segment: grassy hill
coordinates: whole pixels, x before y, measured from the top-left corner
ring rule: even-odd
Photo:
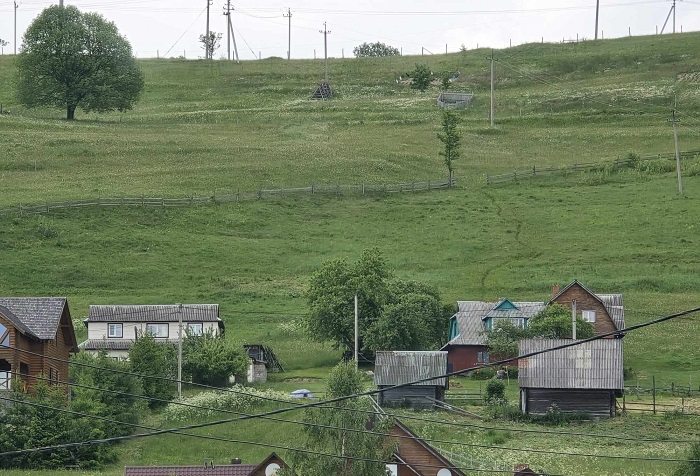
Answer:
[[[307,98],[322,76],[322,61],[269,60],[235,63],[174,60],[144,60],[147,88],[137,108],[125,114],[78,115],[74,123],[63,121],[59,110],[25,110],[13,102],[11,57],[0,57],[0,103],[12,113],[0,116],[0,208],[52,200],[117,196],[168,196],[210,195],[215,191],[318,184],[385,183],[445,178],[436,137],[441,119],[435,104],[438,86],[423,94],[410,89],[404,77],[418,63],[428,63],[435,72],[461,71],[452,89],[475,91],[475,104],[460,113],[463,119],[462,159],[455,163],[458,187],[445,191],[387,196],[343,197],[305,196],[179,209],[80,209],[35,216],[0,216],[0,295],[67,295],[79,332],[89,304],[200,302],[220,302],[229,337],[236,342],[265,342],[274,348],[292,377],[319,377],[337,361],[339,353],[329,346],[306,341],[298,322],[305,309],[303,294],[310,273],[329,257],[355,259],[364,248],[379,246],[398,276],[437,285],[447,303],[462,299],[546,299],[553,284],[578,279],[597,292],[623,292],[629,324],[697,306],[700,301],[698,234],[700,227],[700,174],[685,177],[685,197],[678,197],[675,174],[609,170],[485,186],[484,175],[531,167],[609,161],[633,151],[646,155],[673,151],[673,134],[667,121],[675,98],[681,119],[681,149],[700,149],[699,33],[568,44],[531,44],[497,52],[497,128],[488,129],[489,67],[486,50],[435,56],[330,61],[330,76],[337,98],[321,103]],[[699,317],[688,317],[629,334],[625,339],[625,363],[641,382],[700,384]],[[180,446],[158,458],[153,447],[179,440],[173,438],[125,446],[123,462],[166,462],[167,455],[192,453]],[[224,457],[227,447],[212,446],[211,454]]]

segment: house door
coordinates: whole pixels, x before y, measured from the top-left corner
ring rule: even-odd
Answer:
[[[9,362],[4,359],[0,359],[0,391],[7,390],[11,390],[11,366]]]

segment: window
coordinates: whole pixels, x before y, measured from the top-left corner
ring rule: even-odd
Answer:
[[[121,323],[112,323],[108,324],[108,337],[111,338],[122,338],[123,336],[123,324]]]
[[[203,324],[201,323],[188,323],[187,326],[187,334],[190,335],[197,336],[201,336],[203,333]]]
[[[477,355],[477,362],[482,363],[488,363],[489,361],[489,353],[487,352],[478,352]]]
[[[58,370],[51,368],[49,368],[49,385],[57,385],[59,382],[59,375]]]
[[[146,324],[146,332],[152,335],[157,338],[168,338],[169,334],[168,323],[159,323],[157,324]]]
[[[583,310],[582,312],[582,316],[583,320],[584,320],[591,323],[595,323],[596,317],[596,311],[594,310]]]

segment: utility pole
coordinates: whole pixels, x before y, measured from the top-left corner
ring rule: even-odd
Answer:
[[[239,63],[240,63],[235,36],[233,29],[231,17],[231,9],[227,13],[228,18],[227,21],[228,25],[227,27],[227,31],[230,36],[233,42],[234,50],[234,54],[235,60]],[[230,51],[229,53],[229,60],[230,58]],[[229,0],[229,4],[230,4],[230,0]]]
[[[224,15],[227,16],[227,58],[230,62],[231,58],[231,49],[230,51],[231,37],[230,28],[228,28],[230,13],[231,8],[230,5],[230,0],[228,0]]]
[[[283,14],[283,18],[284,17],[288,18],[288,25],[289,23],[288,30],[288,60],[290,60],[291,56],[291,16],[292,18],[291,10],[292,9],[288,8],[288,12],[287,14]]]
[[[355,369],[358,370],[359,364],[359,326],[358,303],[358,297],[356,293],[354,297],[355,311],[354,330],[355,334],[354,351]]]
[[[576,340],[576,323],[577,305],[576,300],[572,300],[572,340]]]
[[[599,19],[599,6],[600,0],[596,0],[596,8],[595,27],[595,38],[593,39],[598,39]]]
[[[493,128],[494,126],[494,85],[494,64],[495,58],[492,49],[491,56],[487,58],[491,61],[491,71],[490,94],[490,127]]]
[[[328,65],[327,44],[327,35],[331,33],[331,31],[328,31],[326,26],[326,22],[324,22],[324,30],[320,31],[324,36],[324,53],[325,75],[325,83],[328,83]]]
[[[183,305],[178,303],[178,396],[179,400],[182,400],[182,329],[182,315]]]
[[[663,25],[661,30],[661,34],[663,34],[666,25],[671,15],[672,13],[673,15],[673,33],[677,32],[675,27],[676,21],[676,4],[677,0],[673,0],[671,8]]]
[[[207,6],[206,24],[205,45],[205,55],[206,59],[210,59],[210,34],[209,30],[210,30],[209,24],[210,18],[210,6],[213,0],[207,0]]]
[[[14,1],[14,55],[17,55],[17,11],[18,5],[16,1]]]
[[[59,7],[62,8],[64,7],[64,2],[63,0],[59,0]]]
[[[677,124],[680,120],[675,118],[675,108],[672,112],[672,118],[667,121],[672,122],[673,126],[674,136],[674,142],[676,158],[677,174],[678,180],[679,194],[683,195],[682,175],[681,168],[681,159],[678,141]]]

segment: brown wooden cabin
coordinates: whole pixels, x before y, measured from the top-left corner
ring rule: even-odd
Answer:
[[[622,395],[624,389],[623,366],[623,343],[621,339],[600,339],[565,348],[563,348],[519,359],[520,408],[523,413],[543,415],[550,409],[556,408],[562,413],[585,412],[595,419],[616,416],[616,398]],[[520,354],[543,351],[565,344],[575,342],[569,339],[527,339],[521,341],[519,345]]]
[[[274,476],[282,468],[288,468],[288,466],[277,454],[273,452],[259,464],[244,464],[238,459],[232,459],[230,464],[215,464],[212,462],[206,462],[202,465],[194,466],[130,466],[125,467],[125,476]]]
[[[43,376],[49,384],[58,385],[68,381],[68,362],[70,354],[78,351],[76,338],[68,305],[66,298],[54,297],[41,298],[27,297],[25,298],[0,298],[0,391],[12,391],[14,382],[19,382],[22,386],[20,390],[31,392],[39,380],[37,376]]]
[[[390,434],[397,439],[398,447],[394,454],[394,464],[387,465],[387,469],[391,472],[392,476],[465,476],[462,470],[457,467],[438,451],[422,439],[399,421],[396,419],[390,430]]]

